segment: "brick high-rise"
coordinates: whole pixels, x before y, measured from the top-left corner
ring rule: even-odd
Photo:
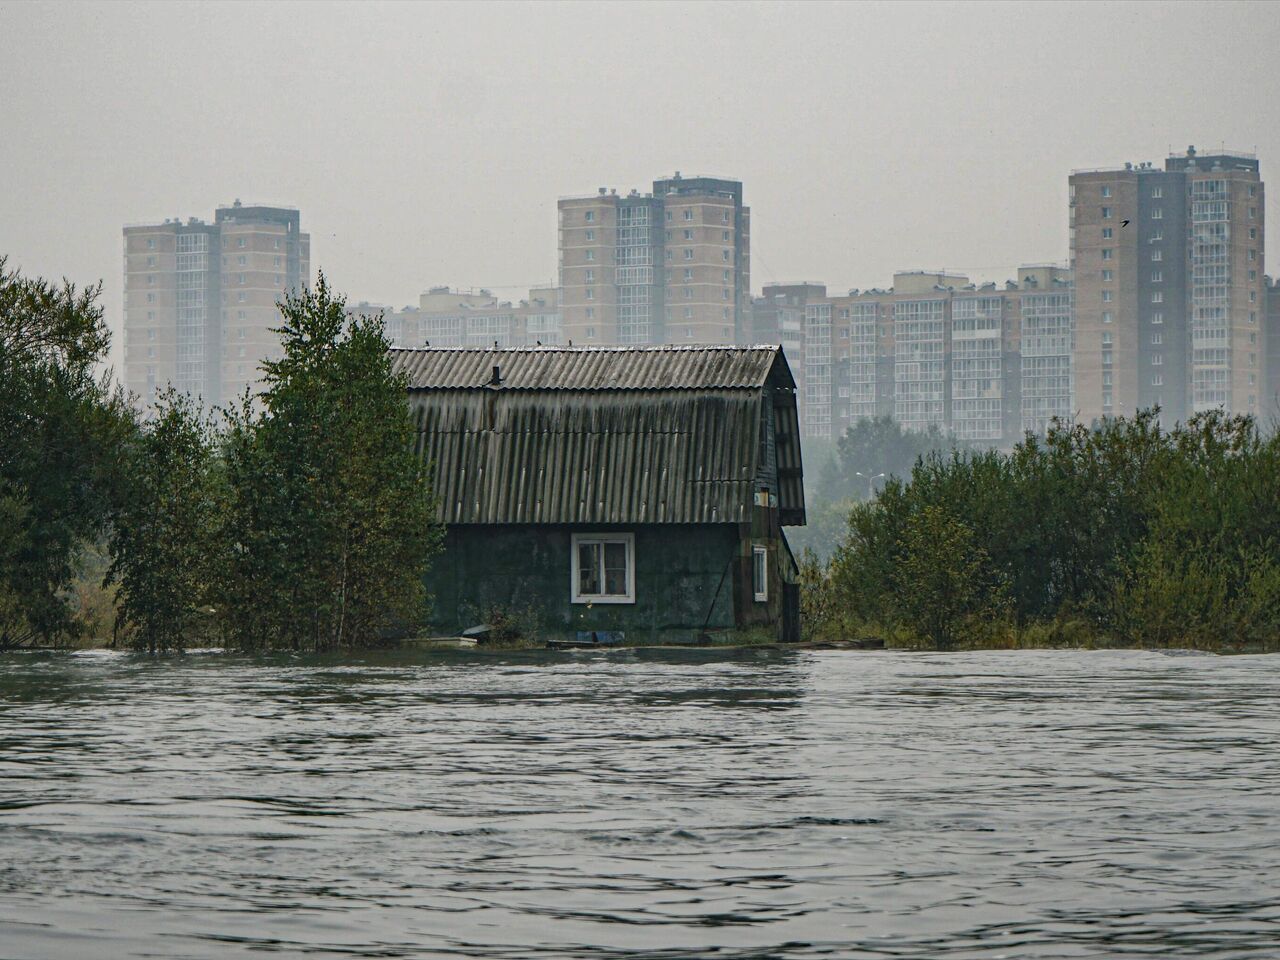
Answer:
[[[1077,171],[1070,176],[1071,260],[1075,277],[1076,344],[1074,358],[1078,416],[1083,421],[1159,406],[1167,424],[1216,407],[1232,413],[1261,413],[1266,390],[1263,193],[1257,160],[1250,155],[1226,152],[1201,155],[1191,148],[1185,154],[1169,157],[1161,170],[1149,162],[1112,169]]]
[[[564,338],[581,344],[731,343],[744,341],[749,333],[750,312],[749,209],[742,204],[742,185],[738,181],[707,177],[684,178],[679,174],[654,181],[651,194],[633,190],[625,196],[603,188],[593,195],[562,199],[559,203],[559,267]]]
[[[158,390],[168,384],[212,404],[229,402],[258,380],[258,363],[279,353],[279,337],[270,330],[281,325],[277,303],[286,292],[299,290],[310,284],[310,235],[301,232],[299,211],[281,207],[245,206],[238,202],[217,209],[213,224],[194,218],[124,228],[124,275],[125,385],[145,405],[152,402]]]

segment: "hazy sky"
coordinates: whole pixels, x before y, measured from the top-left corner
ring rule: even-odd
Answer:
[[[489,286],[508,296],[556,277],[556,197],[612,186],[624,191],[676,170],[740,177],[752,214],[752,290],[771,280],[814,279],[838,289],[889,284],[893,270],[943,267],[1002,280],[1020,263],[1067,258],[1066,179],[1069,169],[1163,159],[1170,148],[1225,146],[1259,153],[1264,179],[1280,166],[1280,16],[1264,3],[750,4],[43,4],[0,1],[0,252],[28,272],[105,283],[105,303],[114,325],[120,325],[122,224],[178,216],[207,218],[232,199],[297,206],[312,237],[312,261],[352,298],[404,305],[428,285]]]

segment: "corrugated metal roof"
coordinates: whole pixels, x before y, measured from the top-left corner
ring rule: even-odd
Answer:
[[[511,391],[422,391],[410,397],[418,427],[418,453],[430,463],[444,523],[699,523],[746,522],[751,516],[760,399],[747,391],[704,391],[639,397],[633,393],[562,393],[551,396]]]
[[[635,347],[528,347],[501,349],[434,348],[392,351],[394,369],[408,376],[410,390],[488,389],[494,365],[500,368],[503,390],[590,390],[757,389],[764,385],[781,354],[781,347],[767,345],[746,347],[701,345],[695,346],[668,345]],[[779,376],[784,386],[796,386],[783,359]]]
[[[430,464],[442,522],[453,524],[562,523],[745,523],[752,519],[763,404],[771,401],[778,411],[779,498],[785,523],[804,523],[803,495],[793,379],[779,347],[667,347],[609,348],[428,349],[395,351],[394,366],[410,378],[409,397],[417,428],[416,452]],[[493,366],[501,368],[502,386],[490,386]]]

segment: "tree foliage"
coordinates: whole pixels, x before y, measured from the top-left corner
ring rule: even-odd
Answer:
[[[1058,424],[1043,438],[1029,437],[1011,452],[933,453],[918,461],[908,480],[890,479],[874,502],[853,507],[848,533],[819,584],[832,595],[825,604],[845,620],[906,628],[940,646],[955,642],[946,632],[960,625],[1008,623],[1016,627],[1082,618],[1120,642],[1160,645],[1187,643],[1221,647],[1244,643],[1274,645],[1280,638],[1280,566],[1275,559],[1280,537],[1280,438],[1263,438],[1252,419],[1208,412],[1171,431],[1162,430],[1155,411],[1105,421],[1093,428]]]
[[[282,648],[316,650],[371,643],[398,624],[419,622],[425,613],[425,573],[442,539],[425,470],[412,449],[414,429],[407,407],[405,381],[392,373],[387,341],[378,317],[346,317],[343,300],[333,296],[322,274],[315,290],[289,297],[283,305],[282,358],[265,364],[265,388],[256,405],[247,399],[231,416],[225,451],[228,499],[223,536],[226,543],[218,602],[229,643],[243,649]]]
[[[9,270],[0,256],[0,647],[71,639],[82,629],[68,597],[83,546],[104,536],[123,487],[118,454],[136,429],[124,397],[98,369],[109,349],[110,337],[99,303],[100,285],[79,290],[69,283],[55,284]]]

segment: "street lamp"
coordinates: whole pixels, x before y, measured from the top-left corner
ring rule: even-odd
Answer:
[[[868,483],[868,500],[874,499],[874,481],[886,476],[884,472],[873,475],[868,475],[856,470],[855,475],[867,479]]]

